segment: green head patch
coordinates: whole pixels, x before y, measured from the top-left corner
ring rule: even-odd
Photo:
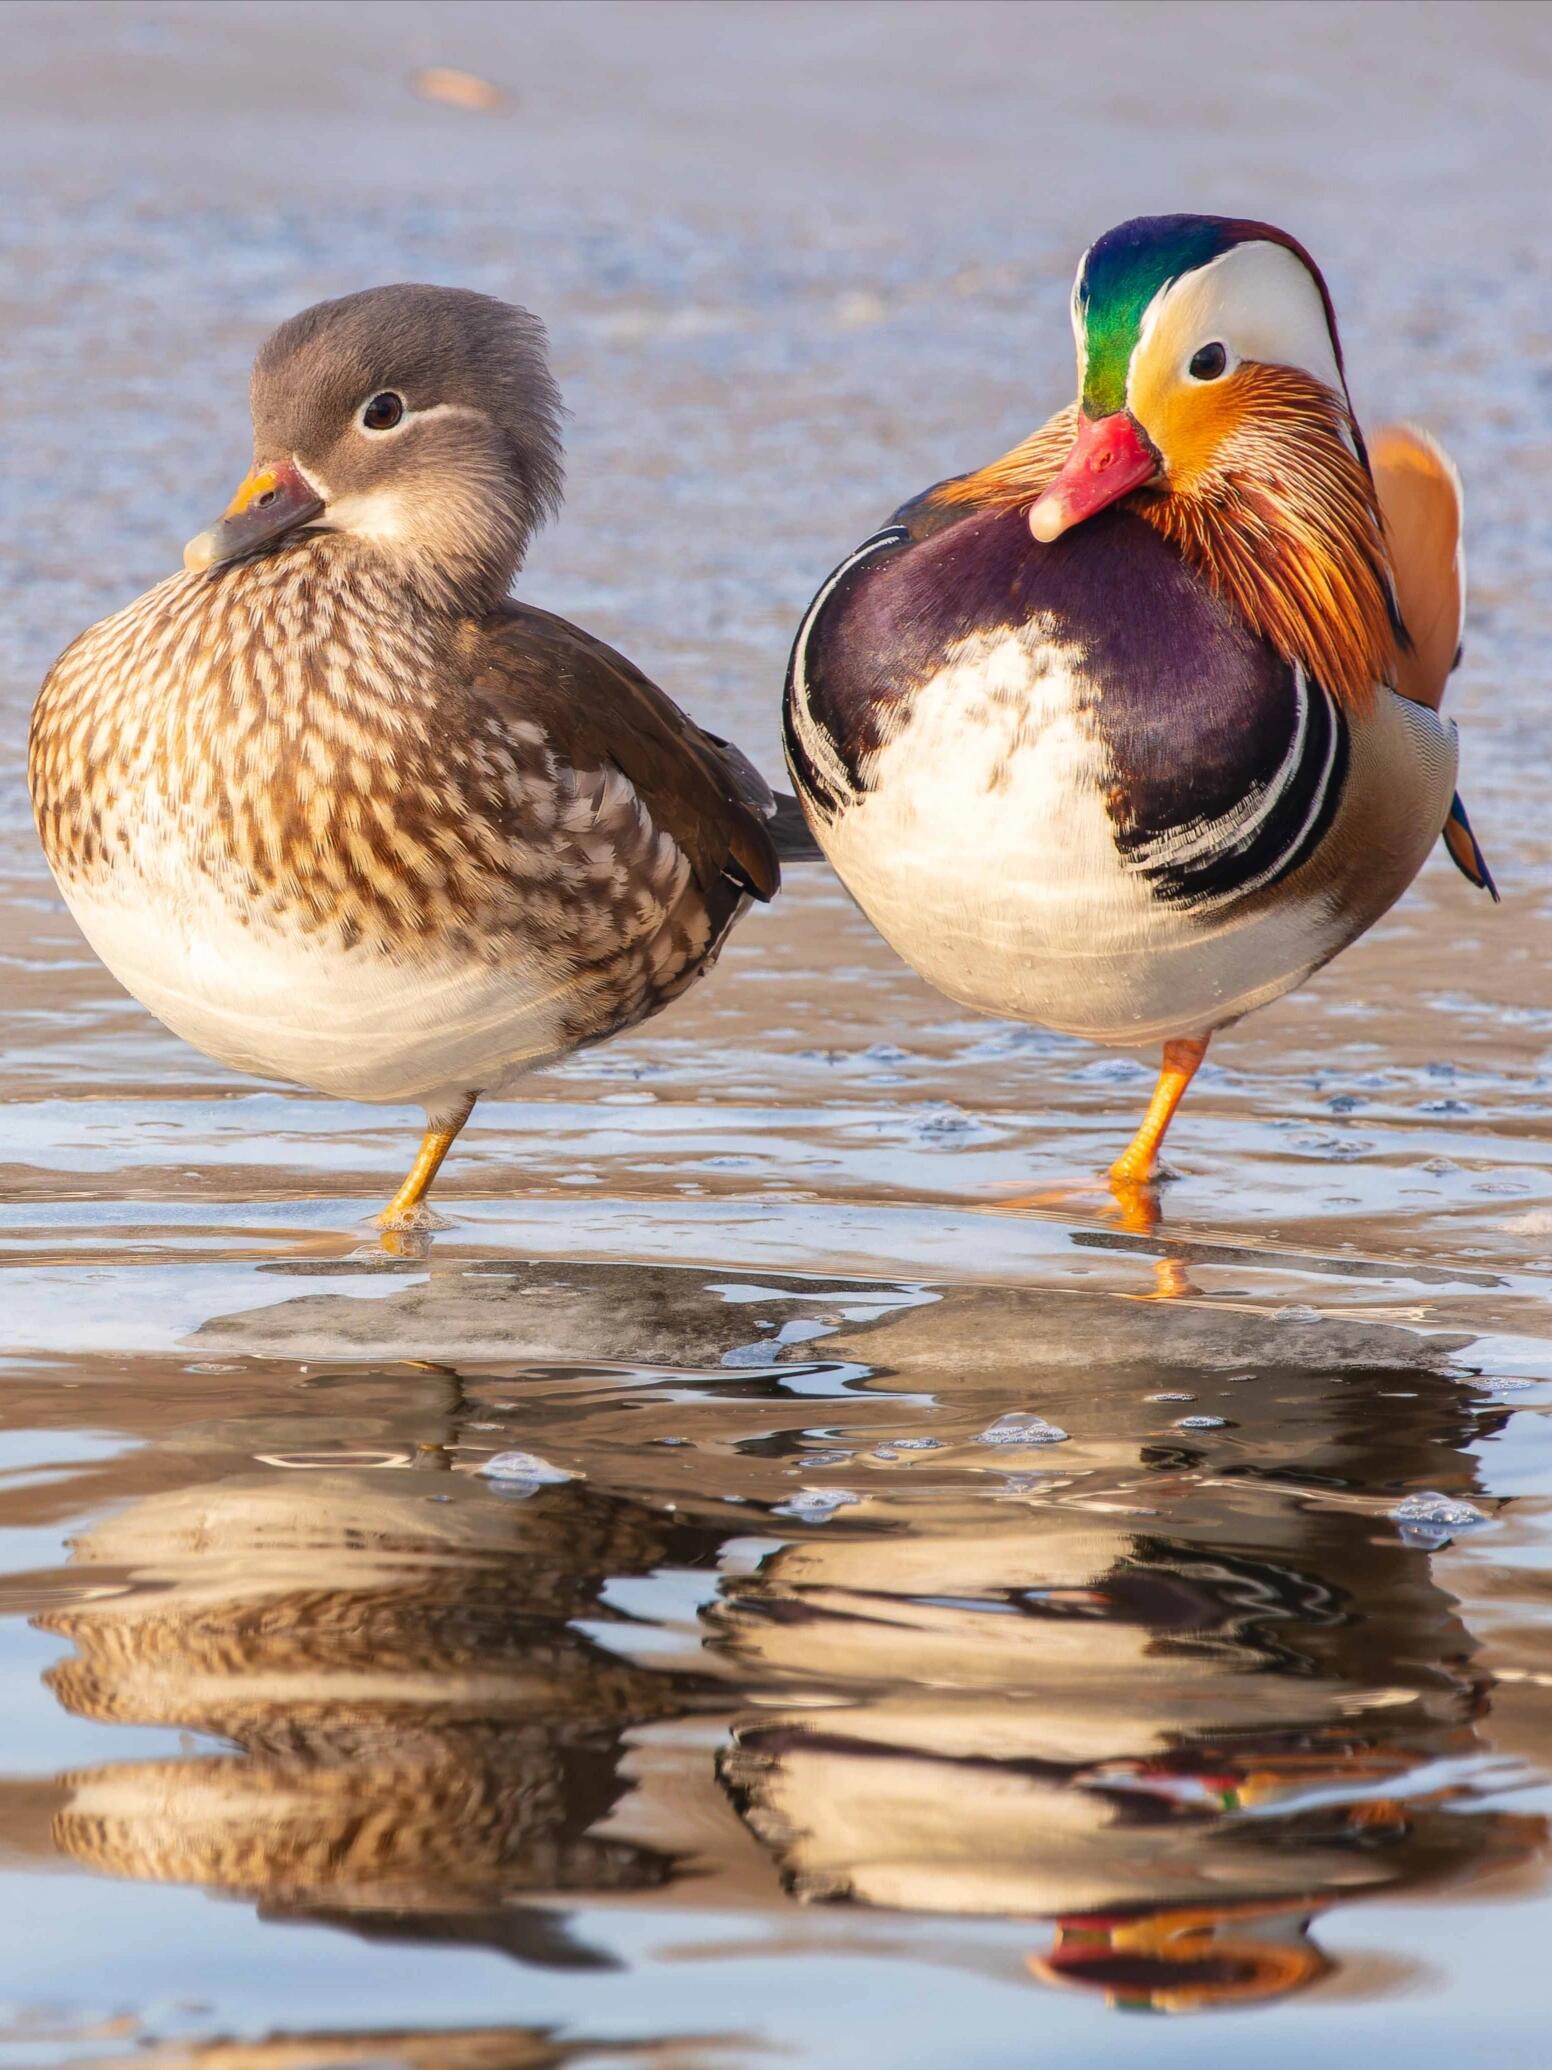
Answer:
[[[1079,269],[1074,298],[1084,344],[1081,403],[1084,413],[1093,420],[1124,409],[1128,371],[1144,314],[1158,292],[1172,280],[1205,265],[1244,238],[1248,226],[1233,220],[1190,215],[1132,219],[1106,234],[1090,248]]]

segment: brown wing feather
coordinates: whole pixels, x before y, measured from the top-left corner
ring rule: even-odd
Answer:
[[[770,900],[780,883],[779,863],[760,809],[746,794],[747,778],[708,736],[636,667],[614,649],[556,615],[513,602],[481,623],[473,633],[472,675],[476,688],[520,705],[522,715],[540,726],[558,753],[578,767],[615,765],[632,783],[655,824],[671,835],[687,856],[697,883],[707,896],[730,871],[743,880],[758,899]]]
[[[1379,497],[1401,614],[1413,646],[1399,657],[1396,688],[1402,695],[1437,711],[1459,650],[1464,608],[1464,582],[1461,549],[1462,498],[1458,476],[1447,456],[1431,438],[1411,426],[1384,426],[1369,440],[1369,453]]]

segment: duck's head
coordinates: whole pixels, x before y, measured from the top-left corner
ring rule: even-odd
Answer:
[[[1121,502],[1171,542],[1258,633],[1348,705],[1358,706],[1394,675],[1408,639],[1399,615],[1374,481],[1350,406],[1330,296],[1312,258],[1286,233],[1254,221],[1180,215],[1126,222],[1093,244],[1079,265],[1072,306],[1079,370],[1079,399],[1001,459],[928,492],[940,509],[1020,507],[1036,542],[1080,549],[1083,523]]]
[[[562,479],[558,393],[547,367],[543,326],[525,310],[467,290],[397,284],[318,304],[282,324],[259,351],[251,379],[254,465],[220,521],[185,548],[185,567],[200,572],[269,549],[303,531],[333,533],[358,543],[432,601],[476,607],[504,595],[535,529],[559,504]]]
[[[1243,466],[1247,442],[1296,410],[1300,437],[1338,441],[1351,457],[1357,450],[1332,306],[1320,270],[1298,242],[1264,223],[1177,214],[1129,221],[1097,240],[1080,262],[1071,299],[1079,378],[1077,436],[1058,474],[1029,510],[1030,529],[1047,543],[1096,512],[1139,490],[1206,499],[1221,491]]]

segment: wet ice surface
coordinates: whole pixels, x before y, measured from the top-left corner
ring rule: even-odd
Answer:
[[[544,2066],[1001,2065],[1044,2051],[1074,2064],[1298,2063],[1386,2046],[1423,2065],[1543,2060],[1547,1710],[1549,952],[1544,699],[1546,516],[1545,11],[1119,10],[1006,9],[467,10],[131,7],[12,12],[4,109],[8,561],[0,576],[0,1591],[0,2064]],[[1098,1182],[1148,1091],[1142,1062],[965,1016],[905,974],[817,872],[746,922],[711,983],[643,1031],[477,1116],[445,1175],[446,1228],[424,1259],[372,1262],[361,1223],[403,1169],[416,1121],[234,1080],[162,1035],[85,956],[40,871],[16,769],[31,691],[65,639],[166,572],[242,473],[245,365],[267,326],[314,297],[392,277],[444,278],[533,301],[550,320],[572,420],[568,515],[536,554],[526,592],[594,626],[774,770],[776,689],[793,624],[823,573],[907,491],[1005,448],[1067,392],[1066,282],[1083,241],[1131,211],[1180,204],[1265,213],[1307,238],[1330,270],[1361,410],[1417,415],[1457,451],[1471,500],[1472,624],[1454,688],[1467,800],[1507,900],[1496,915],[1437,858],[1397,914],[1306,991],[1220,1040],[1178,1123],[1159,1227],[1127,1226]],[[490,78],[510,112],[476,116],[412,99],[404,81],[438,63]]]

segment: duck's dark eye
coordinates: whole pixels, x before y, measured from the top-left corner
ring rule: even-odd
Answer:
[[[361,415],[361,422],[365,429],[379,432],[393,429],[402,421],[405,407],[402,398],[391,390],[375,394],[364,406]]]
[[[1227,354],[1223,343],[1212,342],[1199,349],[1189,362],[1189,371],[1192,377],[1200,381],[1214,381],[1223,374],[1227,365]]]

